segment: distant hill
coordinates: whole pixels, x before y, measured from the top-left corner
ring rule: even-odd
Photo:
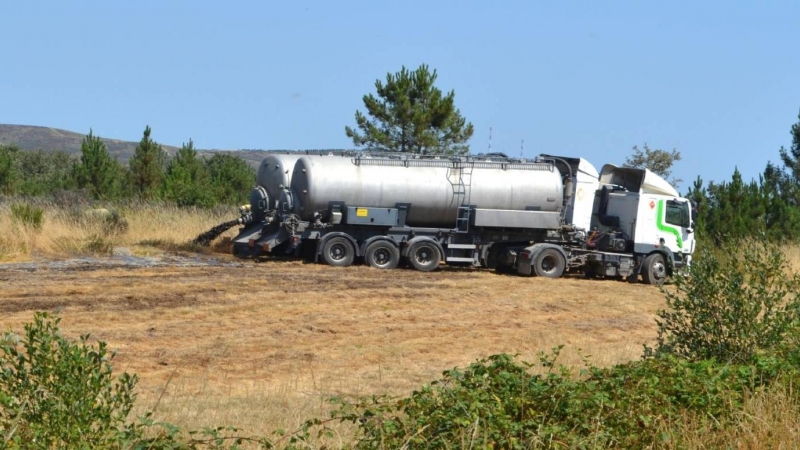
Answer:
[[[65,151],[70,154],[79,154],[82,140],[86,135],[70,131],[47,127],[37,126],[0,124],[0,144],[15,144],[24,150],[56,150]],[[131,142],[105,138],[101,138],[109,152],[123,162],[127,162],[133,155],[138,142]],[[162,144],[163,149],[172,155],[177,151],[177,147]]]
[[[39,126],[0,124],[0,145],[16,144],[21,150],[60,150],[75,155],[80,153],[81,143],[85,134],[59,129]],[[123,162],[127,162],[133,155],[138,142],[125,141],[100,137],[111,155],[116,157]],[[261,150],[256,149],[238,150],[197,150],[203,154],[210,154],[222,152],[239,156],[256,168],[267,153],[276,152],[286,152],[290,150]],[[171,146],[159,143],[166,152],[173,156],[180,147]],[[341,149],[328,149],[320,150],[309,150],[315,152],[343,151]],[[291,150],[293,153],[299,150]]]

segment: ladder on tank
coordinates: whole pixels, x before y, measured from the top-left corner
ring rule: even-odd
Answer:
[[[470,205],[472,176],[475,165],[474,161],[455,160],[451,170],[452,179],[448,176],[453,187],[453,198],[458,202],[455,235],[449,241],[446,248],[445,261],[449,264],[455,263],[462,264],[478,264],[477,246],[468,235],[472,205]]]
[[[475,165],[472,161],[455,161],[453,168],[458,171],[458,176],[456,182],[451,182],[453,186],[453,192],[454,198],[458,200],[459,205],[457,209],[456,227],[455,228],[457,233],[469,233],[469,227],[471,207],[470,205],[472,173]]]

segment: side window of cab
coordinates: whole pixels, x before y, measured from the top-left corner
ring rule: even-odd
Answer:
[[[690,212],[688,202],[680,202],[671,200],[667,201],[665,217],[666,223],[685,228],[690,228]]]

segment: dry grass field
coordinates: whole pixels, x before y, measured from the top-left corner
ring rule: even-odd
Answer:
[[[118,207],[128,227],[123,232],[108,233],[102,220],[83,214],[81,209],[46,205],[41,230],[12,219],[8,203],[0,203],[0,331],[21,329],[37,310],[58,313],[64,334],[73,337],[88,333],[116,351],[115,370],[139,374],[137,414],[155,409],[155,418],[192,429],[232,424],[248,434],[266,435],[276,429],[294,430],[306,419],[324,416],[331,406],[325,400],[334,395],[407,394],[447,370],[498,353],[519,354],[521,360],[537,362],[537,353],[565,344],[559,363],[579,368],[586,354],[593,365],[605,366],[640,358],[643,346],[656,338],[655,312],[665,306],[663,294],[654,286],[568,277],[555,280],[504,275],[485,270],[446,267],[431,274],[399,269],[387,272],[363,267],[335,268],[296,261],[239,262],[228,255],[226,241],[235,231],[225,233],[214,248],[204,250],[188,245],[193,236],[235,216],[235,210],[205,211],[158,206]],[[785,392],[760,393],[745,405],[739,426],[709,434],[690,417],[681,425],[685,439],[677,448],[715,448],[736,441],[740,448],[759,448],[763,442],[779,449],[800,439],[797,406]],[[800,269],[800,247],[786,251],[794,269]],[[135,257],[154,257],[159,266],[128,264]],[[340,443],[347,443],[348,424],[337,425]],[[109,257],[110,250],[121,248],[130,256]]]
[[[217,267],[101,268],[87,264],[65,269],[34,269],[0,265],[0,327],[18,330],[38,309],[59,312],[64,332],[72,336],[89,333],[117,351],[116,368],[140,375],[138,404],[143,410],[156,408],[156,418],[191,427],[231,424],[262,435],[278,428],[293,429],[303,420],[326,412],[325,398],[334,395],[404,394],[437,377],[441,371],[501,352],[519,353],[522,359],[534,362],[538,351],[565,344],[561,362],[579,366],[581,353],[591,355],[591,362],[603,366],[640,357],[642,344],[655,338],[654,313],[664,301],[657,288],[611,281],[525,278],[480,270],[446,268],[431,274],[408,270],[380,271],[364,267],[339,268],[288,261],[237,264],[231,260],[231,265]]]

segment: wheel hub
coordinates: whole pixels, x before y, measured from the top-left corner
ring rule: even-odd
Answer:
[[[343,258],[346,253],[345,248],[341,245],[334,245],[331,249],[331,255],[334,259],[339,260]]]
[[[660,262],[653,265],[653,272],[654,276],[658,279],[662,279],[666,277],[666,268],[664,264]]]
[[[553,258],[548,256],[542,260],[542,269],[546,272],[550,272],[554,269],[556,265],[554,260]]]
[[[430,261],[430,255],[427,249],[421,249],[421,250],[417,252],[417,259],[419,262],[426,263]]]
[[[389,252],[385,249],[380,249],[376,251],[375,256],[374,258],[376,263],[380,265],[384,265],[390,261],[390,256]]]

